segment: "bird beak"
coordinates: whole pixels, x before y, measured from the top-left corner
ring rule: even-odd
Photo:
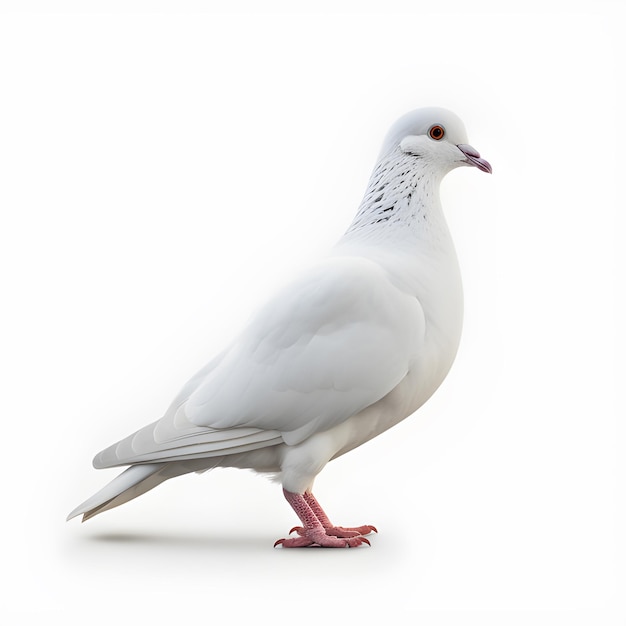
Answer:
[[[464,154],[466,158],[464,162],[477,167],[481,170],[488,173],[492,173],[492,168],[488,161],[480,157],[480,153],[470,145],[464,144],[458,144],[457,146],[460,151]]]

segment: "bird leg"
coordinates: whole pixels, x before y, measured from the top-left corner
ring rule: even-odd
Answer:
[[[278,539],[273,546],[281,545],[286,548],[303,547],[314,545],[325,547],[355,547],[365,543],[370,545],[369,541],[354,529],[346,529],[332,526],[323,510],[311,494],[303,494],[293,493],[283,489],[285,497],[300,519],[304,526],[291,529],[298,532],[299,537]],[[368,533],[375,529],[370,526],[361,527]],[[334,531],[329,533],[328,530]]]
[[[351,537],[370,534],[372,532],[378,532],[375,526],[370,525],[366,525],[355,527],[343,527],[333,525],[317,500],[311,492],[304,492],[303,497],[317,518],[325,529],[327,534],[338,537]],[[294,530],[298,531],[299,527]]]

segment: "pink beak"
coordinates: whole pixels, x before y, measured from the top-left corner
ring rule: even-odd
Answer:
[[[469,164],[477,167],[481,170],[488,173],[492,173],[492,168],[488,161],[480,157],[480,153],[475,149],[471,146],[466,144],[458,144],[457,146],[462,153],[466,156],[465,162]]]

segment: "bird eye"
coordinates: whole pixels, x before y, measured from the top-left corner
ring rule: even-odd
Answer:
[[[428,134],[432,139],[437,141],[441,140],[444,136],[445,132],[444,128],[440,125],[433,125],[429,130]]]

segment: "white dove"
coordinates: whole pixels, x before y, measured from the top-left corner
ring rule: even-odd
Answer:
[[[463,309],[461,279],[455,250],[439,201],[439,184],[445,174],[460,165],[471,165],[491,174],[491,167],[468,142],[462,121],[454,113],[437,107],[414,110],[398,120],[388,133],[355,219],[327,257],[273,297],[225,351],[208,363],[182,389],[162,418],[97,454],[93,467],[131,466],[68,515],[68,519],[83,514],[83,521],[143,494],[169,478],[216,467],[246,468],[279,476],[285,497],[302,522],[295,536],[275,542],[285,548],[306,546],[353,547],[369,542],[365,535],[377,529],[370,525],[348,528],[333,525],[311,492],[315,477],[329,461],[346,453],[400,422],[423,405],[444,380],[455,358],[461,334]]]

